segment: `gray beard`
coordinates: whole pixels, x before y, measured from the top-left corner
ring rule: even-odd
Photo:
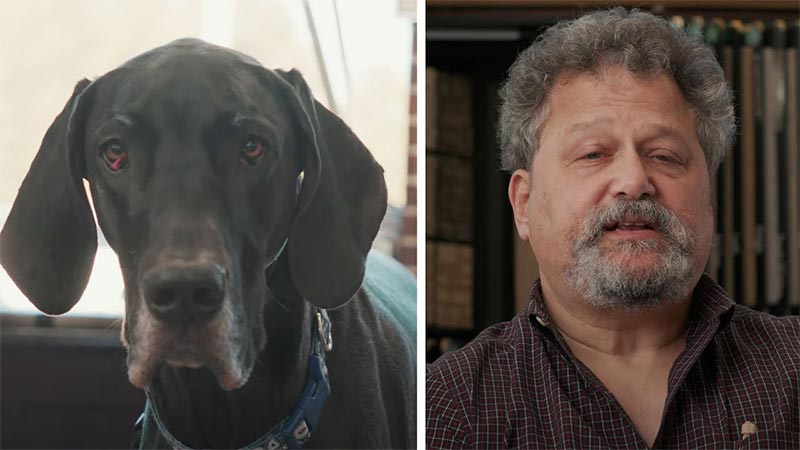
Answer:
[[[689,294],[695,270],[693,255],[695,251],[695,237],[673,212],[649,200],[631,201],[624,200],[592,211],[584,221],[571,247],[573,263],[566,271],[566,280],[571,287],[581,294],[589,305],[599,308],[632,311],[650,310],[681,301]],[[599,241],[608,224],[619,222],[630,215],[650,222],[655,230],[663,234],[665,239],[655,240],[622,241],[613,243],[613,248],[601,248]],[[646,252],[657,252],[659,262],[651,267],[630,267],[617,261],[636,256]]]

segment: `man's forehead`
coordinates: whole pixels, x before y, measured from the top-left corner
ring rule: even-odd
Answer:
[[[558,72],[555,79],[554,86],[559,85],[568,84],[578,78],[590,78],[597,81],[610,77],[616,79],[621,77],[628,78],[638,81],[647,81],[665,77],[674,81],[674,78],[668,73],[661,70],[631,70],[621,63],[605,62],[600,61],[595,66],[586,68],[573,68],[567,67]]]
[[[607,70],[605,75],[592,72],[563,74],[558,77],[548,98],[548,123],[553,116],[558,116],[571,131],[580,131],[606,125],[619,115],[631,111],[637,111],[633,118],[638,119],[636,123],[651,121],[654,127],[670,122],[663,114],[667,113],[679,122],[685,122],[685,118],[693,119],[693,111],[676,82],[671,76],[664,74],[652,74],[645,77],[620,68],[614,71]],[[644,114],[648,112],[656,113],[659,117],[649,118],[638,113]]]

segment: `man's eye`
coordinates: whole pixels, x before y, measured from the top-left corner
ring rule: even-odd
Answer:
[[[603,155],[599,152],[592,152],[585,154],[582,159],[591,160],[596,160],[600,159]]]
[[[664,163],[673,164],[677,164],[681,162],[674,156],[670,154],[662,153],[658,153],[653,156],[653,158],[660,162]]]
[[[128,167],[129,161],[127,152],[121,141],[116,139],[112,139],[107,141],[100,146],[100,154],[108,169],[115,172]]]

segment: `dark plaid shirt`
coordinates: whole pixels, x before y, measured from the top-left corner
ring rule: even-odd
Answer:
[[[510,321],[490,327],[464,348],[448,353],[427,367],[426,398],[427,425],[426,440],[428,448],[512,448],[637,449],[648,447],[616,399],[591,371],[574,357],[561,336],[553,331],[543,305],[539,282],[532,288],[532,299],[527,309]],[[669,375],[667,398],[660,429],[653,448],[767,448],[800,449],[800,316],[777,318],[733,303],[716,283],[703,275],[694,292],[684,350],[675,362]],[[740,438],[741,426],[747,421],[755,423],[759,431],[745,439]]]

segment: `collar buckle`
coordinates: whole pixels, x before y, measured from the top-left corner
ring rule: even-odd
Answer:
[[[317,309],[316,313],[317,325],[317,331],[323,348],[325,352],[331,351],[332,347],[331,323],[326,310],[322,309]]]

